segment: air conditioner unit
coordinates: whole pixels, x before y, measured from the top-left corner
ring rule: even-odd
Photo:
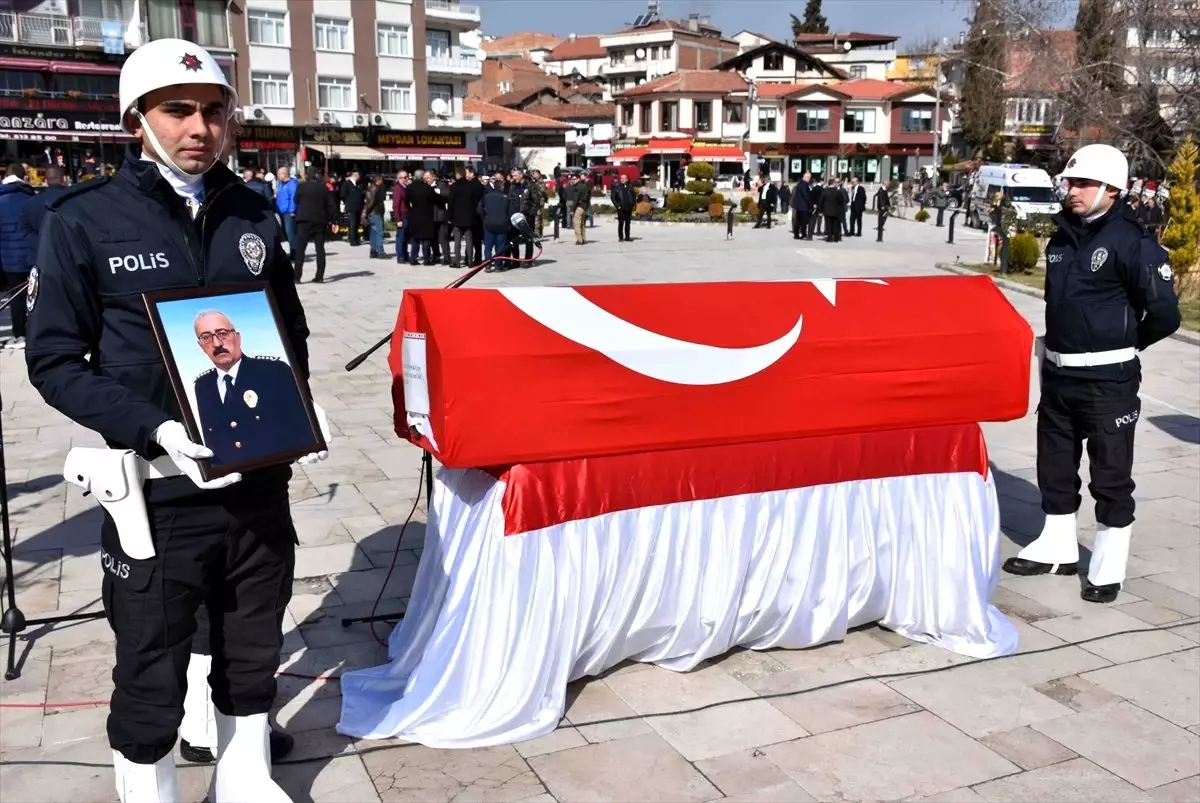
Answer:
[[[243,116],[246,121],[263,121],[267,119],[266,111],[261,106],[251,105],[243,107]]]
[[[382,114],[375,114],[372,119],[373,125],[385,125],[385,119]]]
[[[355,114],[354,121],[355,125],[362,126],[366,125],[368,120],[368,116],[363,114]]]
[[[335,122],[335,117],[334,113],[330,112],[323,112],[321,118],[322,123],[331,124]]]

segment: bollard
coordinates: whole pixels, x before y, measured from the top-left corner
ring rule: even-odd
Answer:
[[[1000,272],[1002,276],[1008,274],[1009,254],[1009,237],[1005,228],[1001,227],[1000,235],[1001,239],[1000,264]]]
[[[947,243],[952,245],[954,242],[954,230],[956,218],[962,213],[962,209],[956,210],[951,214],[949,225],[949,233]]]

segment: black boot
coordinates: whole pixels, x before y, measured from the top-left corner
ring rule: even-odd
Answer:
[[[269,736],[271,758],[273,762],[283,759],[294,747],[294,737],[284,732],[272,729]],[[180,738],[180,753],[185,762],[206,764],[215,761],[212,751],[207,748],[194,746]]]
[[[1089,581],[1085,581],[1084,585],[1081,591],[1081,598],[1085,601],[1104,604],[1114,602],[1118,596],[1121,587],[1121,583],[1117,583],[1102,585],[1094,585]]]
[[[1002,567],[1004,571],[1014,575],[1031,576],[1052,573],[1059,576],[1071,576],[1077,574],[1077,563],[1059,564],[1055,570],[1054,565],[1015,557],[1006,560]]]

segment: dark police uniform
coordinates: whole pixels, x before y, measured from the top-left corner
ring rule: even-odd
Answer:
[[[1091,473],[1090,491],[1096,503],[1096,522],[1114,528],[1130,526],[1134,519],[1132,467],[1135,426],[1140,413],[1139,388],[1142,368],[1136,354],[1176,331],[1181,321],[1167,254],[1121,199],[1108,213],[1088,224],[1069,211],[1053,216],[1059,228],[1047,245],[1045,358],[1041,370],[1041,397],[1037,410],[1037,474],[1044,512],[1050,515],[1075,514],[1081,503],[1079,469],[1083,443],[1086,439]]]
[[[203,372],[195,380],[195,397],[204,444],[214,452],[213,465],[234,464],[301,450],[306,453],[316,450],[307,411],[296,389],[292,372],[288,364],[273,357],[255,357],[243,355],[236,367],[236,378],[215,368]],[[226,388],[222,400],[221,385]]]
[[[164,454],[150,436],[162,422],[182,419],[141,295],[145,291],[198,287],[213,284],[271,285],[297,362],[297,372],[308,381],[307,326],[272,206],[219,163],[205,175],[203,207],[195,220],[154,164],[141,159],[141,145],[130,145],[117,175],[78,184],[51,203],[42,226],[26,356],[31,381],[50,405],[78,423],[101,434],[110,447],[132,449],[149,460]],[[172,750],[182,717],[186,674],[198,607],[207,602],[211,629],[213,702],[227,716],[247,716],[270,711],[275,695],[283,613],[291,594],[295,536],[288,503],[288,464],[245,473],[241,482],[223,489],[201,491],[185,476],[147,481],[145,492],[156,556],[138,561],[123,554],[114,522],[106,512],[100,541],[105,566],[102,601],[116,637],[116,668],[107,729],[111,746],[135,763],[154,763]]]

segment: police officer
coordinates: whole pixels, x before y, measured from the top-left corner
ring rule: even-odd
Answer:
[[[1097,529],[1081,598],[1102,604],[1115,600],[1125,577],[1134,511],[1132,469],[1135,426],[1140,413],[1139,387],[1141,375],[1138,353],[1174,332],[1181,322],[1168,256],[1121,197],[1129,177],[1126,157],[1112,146],[1097,144],[1082,147],[1072,156],[1060,178],[1066,182],[1065,210],[1054,218],[1059,227],[1046,246],[1046,328],[1041,365],[1041,397],[1037,411],[1037,474],[1046,520],[1040,536],[1003,565],[1006,571],[1020,575],[1074,575],[1079,571],[1076,514],[1081,503],[1079,469],[1083,443],[1087,442]]]
[[[121,126],[139,141],[128,146],[117,174],[78,184],[48,205],[27,300],[30,322],[27,362],[31,382],[49,404],[78,423],[101,434],[111,448],[132,449],[148,461],[165,455],[180,475],[145,481],[143,487],[154,550],[151,558],[131,558],[114,519],[105,511],[100,543],[105,574],[102,600],[116,639],[116,667],[107,728],[119,797],[123,801],[178,801],[173,748],[182,717],[197,608],[207,606],[211,635],[211,683],[218,756],[209,792],[211,802],[289,800],[271,778],[268,713],[275,697],[283,615],[293,580],[295,535],[287,497],[291,468],[285,464],[204,481],[196,464],[213,453],[189,439],[143,303],[143,292],[231,284],[271,287],[308,393],[307,324],[271,205],[220,163],[238,98],[211,55],[191,42],[165,38],[144,44],[129,57],[120,75]],[[325,457],[322,452],[300,459],[306,463]]]

